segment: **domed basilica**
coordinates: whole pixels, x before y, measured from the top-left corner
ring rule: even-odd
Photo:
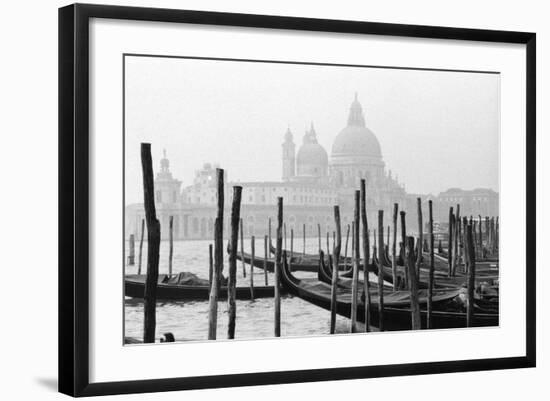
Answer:
[[[332,145],[330,160],[325,149],[318,142],[313,124],[303,137],[302,144],[296,153],[291,131],[287,129],[282,146],[282,181],[326,185],[336,191],[339,195],[340,201],[345,203],[349,200],[348,195],[359,188],[361,179],[365,179],[370,197],[370,204],[381,204],[403,201],[406,196],[404,188],[392,177],[391,172],[386,173],[379,142],[375,135],[366,125],[362,107],[359,102],[356,94],[350,108],[347,124],[336,136]]]
[[[385,225],[391,224],[393,203],[399,203],[399,209],[411,212],[416,216],[416,198],[435,199],[434,218],[446,219],[448,208],[459,202],[466,213],[487,214],[498,209],[498,194],[491,190],[479,189],[468,191],[453,189],[440,194],[437,198],[431,195],[407,194],[403,186],[385,168],[380,144],[376,136],[367,126],[362,107],[356,95],[350,106],[347,122],[341,131],[335,134],[330,156],[319,142],[313,122],[305,133],[297,152],[292,132],[288,128],[284,136],[282,146],[282,181],[228,182],[226,170],[225,203],[227,220],[224,225],[224,235],[228,235],[233,185],[242,185],[241,215],[245,235],[260,238],[266,233],[269,219],[275,222],[277,198],[284,197],[284,218],[287,229],[310,236],[318,236],[319,229],[324,233],[334,231],[333,205],[340,205],[343,226],[351,224],[354,205],[354,192],[360,188],[360,180],[365,178],[367,187],[367,212],[369,221],[375,227],[378,210],[384,210]],[[196,171],[194,181],[185,186],[170,173],[168,158],[165,153],[160,163],[161,168],[155,180],[155,199],[162,238],[168,238],[169,219],[173,217],[174,239],[212,239],[214,220],[216,213],[216,165],[205,163],[202,168]],[[143,204],[131,204],[126,206],[126,233],[137,236],[144,216]]]

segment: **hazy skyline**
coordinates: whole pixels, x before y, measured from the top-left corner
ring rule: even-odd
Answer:
[[[166,58],[135,57],[126,57],[125,163],[126,169],[126,203],[143,201],[139,144],[146,141],[152,144],[154,171],[158,172],[162,150],[166,149],[173,177],[182,180],[184,187],[192,184],[195,171],[205,163],[216,163],[227,170],[229,181],[281,181],[281,145],[288,126],[292,130],[297,151],[305,132],[313,121],[319,142],[330,156],[333,139],[346,125],[349,108],[356,91],[362,105],[367,127],[373,131],[380,143],[386,168],[396,174],[409,193],[437,194],[451,187],[467,189],[486,187],[499,191],[499,145],[500,99],[498,74],[285,64]]]

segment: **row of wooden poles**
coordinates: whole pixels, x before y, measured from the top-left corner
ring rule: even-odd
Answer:
[[[481,259],[498,254],[499,226],[498,217],[485,217],[484,221],[480,215],[477,221],[470,215],[469,224],[473,226],[473,235],[476,258]],[[449,276],[456,275],[457,266],[467,266],[464,261],[463,224],[460,214],[460,205],[456,205],[456,214],[451,206],[449,212],[449,224],[447,249],[449,257]],[[169,216],[169,243],[168,274],[172,275],[173,257],[173,216]],[[240,249],[242,264],[242,270],[243,278],[247,276],[245,263],[243,221],[241,217],[239,224],[240,231]],[[137,275],[141,274],[142,268],[142,255],[145,226],[145,219],[142,219],[141,224]],[[271,218],[268,218],[268,235],[264,235],[264,258],[267,263],[270,252],[268,245],[271,246]],[[128,265],[135,265],[135,238],[133,233],[129,235],[129,248]],[[209,281],[211,286],[213,267],[212,244],[209,244]],[[251,259],[251,265],[254,265],[255,257],[255,237],[253,234],[250,239]],[[347,225],[344,258],[347,261],[348,241],[351,227],[353,234],[354,221],[351,226]],[[290,265],[294,252],[294,230],[290,229]],[[386,231],[387,238],[385,244],[379,244],[385,251],[390,243],[390,225]],[[322,249],[321,225],[317,223],[318,233],[318,250]],[[283,229],[284,249],[287,249],[287,236],[286,223],[283,221]],[[303,224],[303,254],[306,254],[306,224]],[[326,257],[330,257],[329,232],[326,232]],[[394,228],[392,254],[396,252],[396,242],[397,230]],[[399,242],[401,258],[405,259],[403,242]],[[394,227],[397,223],[397,204],[394,204]],[[423,244],[423,249],[428,252],[430,247],[425,238]],[[373,236],[374,241],[373,252],[377,249],[375,228]],[[336,241],[336,232],[332,231],[332,237],[333,249]],[[251,296],[253,299],[253,276],[250,277]],[[265,268],[265,285],[268,286],[268,276]],[[441,239],[438,248],[442,253]],[[419,240],[416,246],[418,251]]]
[[[464,231],[466,226],[471,226],[474,246],[474,256],[479,260],[492,256],[498,255],[499,231],[499,221],[498,217],[486,217],[483,221],[482,216],[478,216],[479,220],[474,219],[473,216],[460,218],[460,205],[457,204],[455,213],[453,207],[449,207],[448,240],[447,248],[448,266],[448,277],[456,276],[457,266],[463,266],[463,272],[467,272],[468,264],[464,257],[468,249],[464,245],[465,234]],[[441,243],[439,246],[441,250]]]
[[[217,169],[217,214],[214,226],[214,262],[211,270],[208,322],[208,339],[214,341],[217,337],[218,299],[223,268],[223,231],[224,195],[224,169]],[[233,199],[231,208],[229,249],[229,265],[227,289],[228,293],[228,324],[227,339],[235,339],[236,315],[236,294],[237,260],[239,233],[241,233],[241,253],[243,261],[243,275],[246,275],[244,256],[242,221],[240,214],[242,186],[233,186]],[[281,316],[280,277],[283,258],[287,258],[286,251],[283,252],[283,198],[279,196],[277,204],[277,219],[275,260],[273,284],[274,288],[274,337],[281,337]],[[250,285],[251,297],[254,300],[254,291],[253,272],[255,253],[255,236],[251,237]],[[272,243],[270,236],[264,236],[264,277],[267,286],[267,263],[269,251],[268,246]]]
[[[472,215],[469,219],[469,224],[472,226],[475,250],[477,257],[481,259],[492,256],[498,255],[499,243],[499,217],[490,217],[486,216],[484,220],[480,214],[476,220]],[[454,248],[454,258],[461,257],[455,253],[464,245],[460,241],[463,224],[460,215],[460,204],[456,208],[456,213],[453,213],[453,207],[450,207],[449,214],[449,255]]]
[[[154,180],[150,144],[141,143],[141,157],[143,176],[145,220],[148,236],[147,247],[147,266],[144,297],[144,343],[151,343],[155,341],[156,319],[156,294],[159,271],[160,223],[157,218],[154,197]],[[210,255],[212,261],[208,319],[208,339],[213,340],[217,339],[218,299],[221,283],[223,264],[224,178],[223,169],[217,169],[217,214],[214,225],[214,248]],[[228,294],[228,324],[227,339],[235,339],[236,313],[236,289],[238,244],[242,187],[234,185],[230,224],[229,267],[227,288]],[[283,199],[278,197],[277,234],[274,282],[274,307],[275,315],[274,336],[279,337],[281,332],[280,319],[280,274],[282,266],[282,258],[287,256],[282,253],[283,207]],[[266,258],[267,262],[267,239],[265,239]]]
[[[404,251],[403,257],[405,266],[406,285],[411,297],[411,329],[416,330],[421,328],[421,317],[419,299],[419,285],[420,267],[423,260],[422,252],[423,236],[422,208],[421,199],[417,197],[418,217],[418,252],[415,252],[415,238],[406,234],[406,212],[398,210],[398,204],[394,203],[393,214],[393,241],[391,263],[392,261],[393,291],[398,290],[396,245],[397,241],[397,225],[399,211],[401,224],[401,239]],[[355,192],[354,220],[352,226],[352,263],[353,267],[351,297],[351,317],[350,332],[357,332],[358,291],[360,256],[360,240],[362,236],[363,260],[363,290],[365,298],[364,316],[365,326],[365,331],[370,332],[370,308],[371,300],[368,265],[370,258],[369,229],[366,208],[366,181],[361,179],[361,189]],[[475,252],[473,232],[473,224],[464,218],[462,225],[463,230],[459,231],[461,239],[466,246],[465,261],[468,273],[467,282],[467,304],[466,323],[468,327],[473,324],[474,312],[475,268]],[[331,309],[330,334],[335,333],[338,289],[338,265],[341,249],[341,235],[340,212],[339,206],[334,206],[334,215],[336,231],[335,236],[336,241],[332,253],[327,259],[332,268]],[[378,302],[378,327],[380,331],[384,331],[384,281],[383,277],[384,243],[384,211],[379,209],[378,214]],[[431,199],[428,203],[429,209],[429,252],[430,256],[429,265],[426,327],[431,329],[433,313],[434,258],[433,209]],[[320,249],[320,262],[324,259],[323,253]],[[376,246],[372,249],[376,253]]]
[[[145,221],[148,236],[147,247],[147,267],[144,300],[144,343],[155,342],[156,316],[156,293],[159,271],[160,223],[156,216],[154,196],[154,180],[150,144],[141,143],[141,156],[143,175]],[[351,332],[357,332],[358,284],[360,257],[360,238],[362,237],[364,272],[363,289],[365,296],[365,330],[370,332],[370,307],[371,299],[369,281],[368,262],[370,258],[369,230],[366,209],[366,181],[361,179],[361,190],[355,192],[354,218],[352,226],[352,256],[353,272],[352,279]],[[217,213],[214,225],[214,248],[210,247],[210,287],[208,321],[208,340],[215,340],[217,336],[218,303],[223,267],[224,174],[222,169],[217,169]],[[240,214],[242,187],[234,186],[230,220],[229,267],[227,288],[228,310],[228,339],[235,339],[237,259],[239,234],[241,231],[241,252],[244,256],[241,219]],[[415,257],[415,238],[406,236],[405,212],[401,210],[401,239],[404,244],[407,286],[411,294],[411,329],[421,329],[418,291],[418,282],[422,252],[422,246]],[[467,327],[473,322],[473,305],[476,255],[473,233],[474,223],[464,218],[461,225],[450,225],[449,232],[460,238],[466,246],[464,254],[468,272]],[[283,198],[279,197],[277,203],[276,247],[274,269],[274,337],[281,337],[281,321],[280,278],[283,258],[288,261],[286,253],[283,249]],[[330,334],[335,332],[336,318],[338,271],[341,248],[341,226],[339,206],[334,206],[335,233],[332,254],[328,253],[328,263],[334,265],[332,273]],[[427,328],[431,327],[434,272],[434,246],[432,204],[429,200],[429,225],[430,255],[427,309]],[[397,274],[396,245],[398,204],[394,204],[393,217],[392,273],[394,290],[397,290]],[[378,210],[378,268],[382,273],[384,256],[384,235],[383,210]],[[383,274],[378,274],[378,283],[379,330],[384,330]],[[264,235],[264,271],[267,285],[267,263],[271,238]],[[418,224],[419,232],[418,243],[423,245],[422,213],[421,201],[418,197]],[[253,259],[250,264],[251,291],[253,296]],[[255,254],[254,237],[251,238],[251,256]],[[320,260],[324,259],[319,235]],[[140,262],[143,237],[143,230],[140,245]],[[169,257],[171,271],[172,244]],[[449,263],[451,267],[451,248],[449,248]],[[291,248],[293,241],[293,233],[291,229]],[[449,247],[453,241],[449,236]],[[305,250],[305,233],[304,229],[304,254]]]

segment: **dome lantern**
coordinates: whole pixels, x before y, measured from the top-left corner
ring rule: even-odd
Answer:
[[[348,119],[348,126],[365,127],[365,122],[361,104],[358,102],[357,92],[355,92],[355,97],[350,108]]]
[[[161,167],[161,171],[165,173],[169,172],[169,161],[167,158],[165,149],[163,149],[163,157],[160,162]]]

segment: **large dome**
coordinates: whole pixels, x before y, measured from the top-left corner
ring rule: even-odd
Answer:
[[[380,144],[372,131],[365,127],[349,126],[340,131],[340,132],[335,139],[332,148],[332,156],[344,156],[348,155],[353,156],[366,156],[374,158],[382,158]]]
[[[309,132],[306,132],[303,142],[298,151],[296,158],[297,172],[298,176],[322,176],[326,175],[328,166],[328,155],[325,149],[317,142],[315,130],[312,126]]]
[[[357,99],[357,94],[351,106],[347,126],[338,134],[333,143],[331,157],[355,156],[381,159],[382,157],[380,145],[376,137],[372,131],[366,127],[361,106]]]

